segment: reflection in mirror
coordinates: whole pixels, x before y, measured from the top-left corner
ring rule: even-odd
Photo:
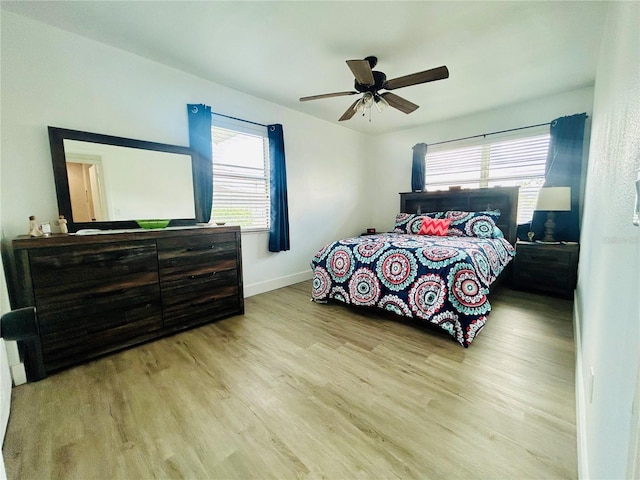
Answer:
[[[138,149],[65,139],[63,143],[64,147],[73,218],[73,222],[113,221],[162,218],[166,219],[195,217],[194,197],[191,164],[191,156],[181,154]]]
[[[67,218],[70,233],[85,228],[114,229],[138,227],[134,220],[151,219],[170,219],[172,226],[195,225],[197,191],[194,180],[197,162],[206,161],[186,147],[58,128],[49,126],[49,135],[58,203],[59,213]]]

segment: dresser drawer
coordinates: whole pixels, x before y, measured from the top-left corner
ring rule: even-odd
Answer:
[[[161,303],[157,300],[133,306],[119,307],[86,316],[79,316],[71,318],[59,318],[46,324],[46,328],[41,328],[41,334],[44,358],[49,369],[57,369],[100,354],[111,350],[115,347],[130,342],[140,336],[147,335],[162,328]]]
[[[177,297],[183,297],[188,298],[192,295],[198,295],[202,292],[208,292],[214,295],[223,287],[231,285],[237,294],[237,272],[234,268],[230,270],[216,271],[212,271],[202,274],[196,274],[166,282],[162,281],[162,292],[163,304],[166,305],[170,302],[175,302]]]
[[[71,319],[80,316],[88,316],[129,306],[157,301],[160,297],[157,272],[148,272],[105,279],[97,279],[79,284],[62,284],[45,288],[36,289],[35,293],[38,317],[41,328],[52,322],[57,322],[66,318]]]
[[[235,272],[226,272],[214,280],[194,286],[182,285],[167,290],[163,289],[163,296],[162,300],[165,326],[183,323],[204,322],[234,313],[239,313],[241,305],[237,282],[234,282]]]
[[[29,260],[33,284],[35,288],[93,280],[119,276],[132,273],[157,271],[157,257],[155,241],[138,241],[136,242],[117,242],[105,244],[94,244],[68,247],[46,248],[34,250],[29,253]]]
[[[199,266],[189,265],[184,265],[173,267],[164,268],[160,270],[160,279],[163,286],[170,286],[175,283],[192,283],[200,281],[207,281],[207,279],[214,277],[224,271],[237,270],[237,263],[235,258],[229,258],[217,260],[212,264],[207,263]]]
[[[169,267],[212,264],[222,260],[237,259],[237,238],[235,234],[231,233],[219,234],[193,236],[191,237],[159,239],[157,243],[158,249],[159,266],[163,269]]]

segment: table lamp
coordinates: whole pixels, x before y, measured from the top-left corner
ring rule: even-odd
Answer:
[[[571,187],[543,187],[539,192],[535,210],[538,211],[547,211],[547,220],[545,223],[545,234],[543,242],[554,242],[554,231],[555,227],[554,216],[554,212],[561,211],[571,211]]]

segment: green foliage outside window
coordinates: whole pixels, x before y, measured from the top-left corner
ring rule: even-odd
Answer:
[[[253,218],[251,212],[248,208],[215,208],[215,205],[212,210],[212,215],[211,217],[214,222],[225,222],[230,225],[249,226],[253,225]]]

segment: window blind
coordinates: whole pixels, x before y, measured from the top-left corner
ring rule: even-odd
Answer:
[[[240,226],[245,230],[255,230],[268,229],[270,217],[269,206],[269,194],[268,141],[266,128],[240,121],[213,116],[212,121],[213,165],[213,197],[212,220]]]
[[[549,133],[535,134],[525,137],[496,139],[473,145],[427,150],[425,188],[431,190],[445,189],[451,186],[460,186],[464,188],[478,188],[500,186],[520,186],[517,220],[518,223],[526,223],[531,220],[539,191],[544,183],[546,161],[550,137]]]

